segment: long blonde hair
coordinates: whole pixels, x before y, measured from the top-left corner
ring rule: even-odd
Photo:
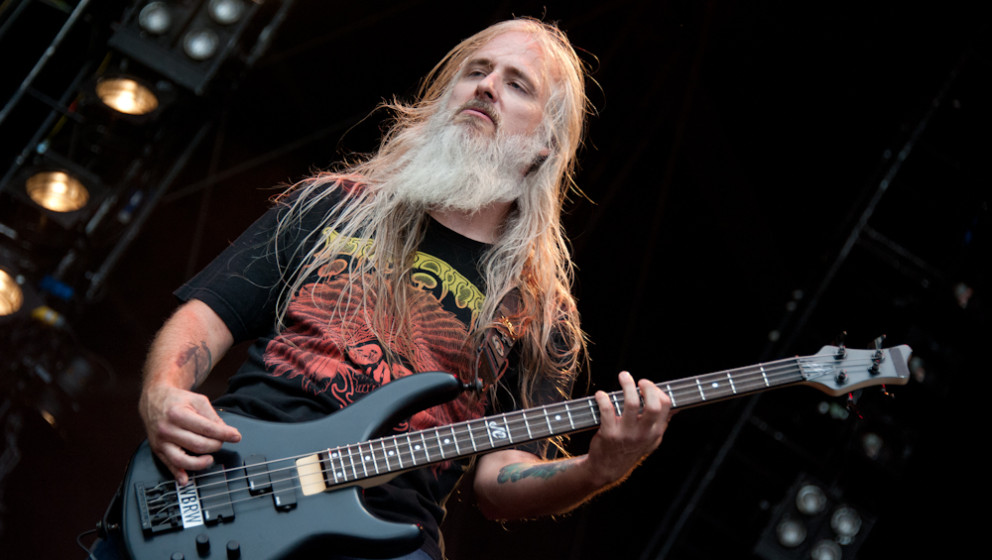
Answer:
[[[532,406],[538,381],[546,381],[563,393],[567,391],[586,358],[586,346],[571,288],[573,280],[573,266],[561,222],[561,208],[571,188],[588,105],[585,93],[583,65],[564,33],[553,25],[527,18],[500,22],[462,41],[434,67],[421,84],[416,103],[406,104],[395,99],[382,105],[392,111],[393,121],[376,154],[337,171],[318,174],[295,185],[282,199],[288,206],[279,225],[283,233],[328,195],[344,196],[324,218],[320,230],[338,233],[326,246],[320,231],[310,232],[312,242],[303,245],[302,266],[289,274],[279,307],[279,320],[283,322],[291,296],[301,290],[307,276],[306,272],[329,262],[345,248],[341,245],[357,238],[359,247],[372,247],[362,258],[353,260],[351,276],[369,287],[360,293],[378,293],[379,305],[370,310],[365,305],[365,319],[374,333],[381,336],[386,317],[408,318],[408,277],[413,259],[429,221],[423,208],[411,208],[380,186],[402,170],[402,163],[416,136],[423,133],[430,116],[443,108],[445,96],[471,55],[496,36],[513,31],[529,33],[536,40],[545,58],[551,89],[544,111],[544,140],[551,152],[541,166],[526,178],[530,185],[516,202],[498,236],[479,263],[488,295],[466,342],[475,345],[484,330],[495,321],[497,308],[504,295],[519,286],[523,304],[520,373],[521,406]],[[393,324],[390,338],[401,342],[400,352],[409,358],[416,354],[402,347],[408,325],[402,319]]]

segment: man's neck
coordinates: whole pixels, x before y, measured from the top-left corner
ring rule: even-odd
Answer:
[[[448,210],[432,210],[428,212],[430,216],[446,227],[470,239],[485,243],[492,243],[496,240],[497,234],[512,206],[511,202],[491,204],[477,211],[471,212]]]

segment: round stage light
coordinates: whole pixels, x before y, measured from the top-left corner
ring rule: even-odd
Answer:
[[[185,53],[194,60],[201,61],[208,59],[216,53],[219,45],[219,39],[217,35],[213,30],[204,28],[195,30],[187,33],[183,40],[183,48]]]
[[[159,107],[159,102],[155,94],[147,87],[133,79],[124,77],[103,78],[97,82],[96,89],[97,96],[107,106],[121,113],[132,115],[144,115],[150,113]]]
[[[835,510],[831,518],[830,523],[831,527],[837,535],[838,541],[842,544],[847,544],[851,543],[860,531],[862,524],[862,520],[858,511],[853,508],[846,506],[841,506]]]
[[[210,0],[208,7],[208,12],[213,20],[222,25],[229,25],[234,23],[241,19],[245,9],[245,3],[241,0]]]
[[[44,171],[32,175],[26,182],[25,188],[28,195],[34,202],[46,209],[56,212],[72,212],[85,206],[89,198],[89,194],[85,186],[76,178],[62,171]]]
[[[166,4],[167,3],[155,1],[148,4],[139,12],[138,21],[141,28],[145,31],[154,35],[160,35],[166,32],[172,25],[172,16]]]
[[[843,560],[843,551],[837,542],[831,540],[823,539],[814,544],[810,551],[810,556],[811,560]]]
[[[807,530],[804,524],[795,518],[789,517],[785,517],[780,521],[776,527],[776,533],[779,542],[783,547],[790,548],[794,548],[800,545],[806,538],[807,534]]]
[[[796,507],[802,514],[811,516],[815,515],[823,511],[827,504],[827,499],[823,491],[816,484],[804,484],[798,491],[796,495]]]
[[[0,269],[0,316],[4,316],[11,315],[19,311],[23,303],[24,296],[20,286],[13,276],[3,269]]]

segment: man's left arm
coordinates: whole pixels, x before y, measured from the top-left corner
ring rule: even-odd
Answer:
[[[601,415],[601,426],[593,437],[587,454],[560,460],[543,460],[528,452],[517,450],[498,451],[484,456],[478,462],[474,483],[474,488],[482,514],[492,519],[518,519],[564,513],[584,503],[597,494],[622,482],[660,443],[670,417],[671,401],[655,384],[645,380],[635,383],[629,373],[623,371],[619,378],[625,401],[636,405],[626,407],[623,415],[617,415],[607,395],[600,390],[595,396]],[[635,406],[642,401],[643,407]]]

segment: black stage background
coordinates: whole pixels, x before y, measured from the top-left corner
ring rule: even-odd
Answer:
[[[578,181],[593,202],[576,198],[566,219],[579,271],[577,289],[594,356],[593,388],[613,388],[618,368],[661,381],[817,350],[845,329],[849,346],[865,346],[882,333],[890,345],[910,343],[917,352],[913,381],[887,398],[878,390],[864,391],[855,409],[803,387],[683,412],[674,420],[663,445],[626,484],[562,519],[500,525],[483,521],[461,492],[450,505],[447,541],[452,560],[499,558],[799,558],[803,552],[766,547],[763,537],[795,482],[806,477],[828,486],[832,498],[862,509],[868,538],[848,546],[846,557],[883,558],[930,553],[951,557],[982,537],[975,531],[986,485],[972,472],[985,424],[970,420],[972,386],[990,369],[978,360],[978,346],[987,342],[989,153],[988,18],[969,3],[622,0],[608,2],[334,2],[298,1],[265,56],[210,110],[217,123],[114,269],[99,299],[66,315],[97,374],[55,430],[5,381],[6,401],[22,408],[20,429],[6,428],[5,457],[18,459],[2,481],[2,549],[4,558],[82,558],[74,539],[97,522],[143,432],[136,411],[142,357],[154,332],[175,306],[170,293],[264,210],[273,186],[335,163],[344,152],[374,150],[382,113],[364,119],[384,96],[410,96],[420,78],[457,40],[512,14],[557,20],[595,68],[594,115]],[[2,130],[4,166],[30,136],[7,123]],[[4,37],[4,58],[28,68],[42,52],[11,45]],[[204,389],[214,395],[236,365],[236,354],[223,363]],[[4,100],[18,85],[5,70]],[[883,442],[878,454],[865,452],[875,440]],[[55,338],[38,346],[57,351]],[[13,34],[44,27],[37,21]],[[178,139],[193,132],[177,125]],[[0,5],[5,22],[13,7]]]

